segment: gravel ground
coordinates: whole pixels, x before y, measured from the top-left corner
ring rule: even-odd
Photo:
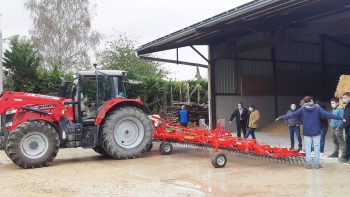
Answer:
[[[258,160],[228,154],[228,163],[224,169],[214,169],[210,162],[210,152],[205,150],[176,147],[173,154],[166,156],[160,155],[156,145],[153,150],[142,158],[127,160],[115,160],[104,158],[89,149],[61,149],[55,160],[50,166],[45,168],[25,170],[17,167],[8,159],[4,152],[0,151],[0,197],[11,196],[106,196],[308,196],[312,197],[333,196],[349,196],[350,190],[350,177],[349,172],[350,164],[340,164],[334,159],[329,159],[324,155],[322,159],[324,168],[307,170],[303,165],[284,164]],[[258,141],[275,145],[288,146],[290,140],[286,137],[263,133],[257,133]],[[330,153],[332,149],[329,138],[326,147],[326,152]]]

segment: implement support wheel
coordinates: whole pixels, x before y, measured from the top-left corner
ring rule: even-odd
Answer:
[[[172,153],[173,149],[173,147],[171,143],[169,142],[162,142],[160,145],[159,149],[161,154],[164,155],[168,155]]]
[[[221,153],[217,154],[216,153],[213,157],[212,155],[211,161],[212,165],[216,168],[222,168],[226,165],[227,161],[226,155]]]

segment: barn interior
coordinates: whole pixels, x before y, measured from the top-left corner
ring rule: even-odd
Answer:
[[[350,2],[346,0],[256,0],[227,11],[163,37],[141,46],[137,51],[138,55],[143,58],[173,63],[179,63],[194,66],[204,66],[208,68],[209,91],[210,125],[221,119],[228,119],[230,114],[240,100],[246,105],[254,104],[261,113],[261,123],[262,127],[274,121],[275,118],[288,110],[291,103],[299,104],[300,99],[305,95],[310,95],[321,101],[328,101],[334,94],[339,77],[341,75],[350,73]],[[205,66],[191,62],[181,62],[177,60],[168,60],[149,57],[150,53],[190,46],[209,63]],[[194,46],[197,45],[208,45],[208,55],[202,55]]]

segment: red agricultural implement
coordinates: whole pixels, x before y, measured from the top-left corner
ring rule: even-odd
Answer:
[[[233,137],[230,131],[221,129],[220,124],[218,124],[216,129],[212,130],[206,129],[199,129],[194,123],[194,128],[191,129],[158,117],[152,116],[152,118],[155,128],[153,132],[153,141],[161,142],[159,149],[162,154],[166,155],[172,153],[173,148],[172,144],[178,144],[188,146],[195,146],[212,149],[216,153],[211,157],[212,165],[216,168],[221,168],[225,166],[227,161],[226,155],[221,152],[230,152],[271,160],[275,160],[287,163],[303,163],[305,154],[301,153],[296,150],[290,150],[286,148],[273,147],[266,144],[259,144],[256,140],[252,139]]]

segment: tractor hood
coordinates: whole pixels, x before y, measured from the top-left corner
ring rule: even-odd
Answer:
[[[2,96],[11,95],[11,98],[13,98],[13,102],[20,102],[24,100],[29,100],[27,101],[33,100],[38,101],[36,100],[41,100],[47,102],[47,101],[51,101],[56,102],[65,100],[65,98],[53,96],[37,94],[24,92],[18,92],[4,91],[4,92]],[[30,104],[29,102],[28,104]]]
[[[19,92],[4,91],[1,96],[0,99],[0,114],[1,114],[7,110],[14,108],[19,108],[24,106],[43,105],[50,105],[63,104],[66,99],[64,98],[52,96],[36,94],[33,93]]]

